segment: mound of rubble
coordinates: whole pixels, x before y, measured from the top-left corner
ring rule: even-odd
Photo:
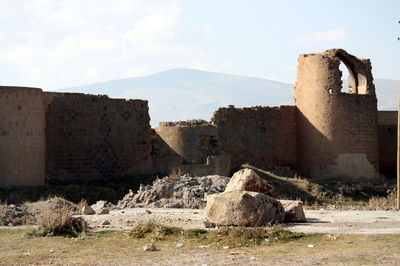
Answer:
[[[229,177],[215,175],[196,177],[185,175],[178,177],[165,177],[161,179],[157,179],[152,185],[141,186],[136,194],[130,190],[123,199],[119,201],[116,207],[119,209],[138,207],[161,208],[185,208],[200,209],[205,208],[207,195],[223,192],[230,179]]]
[[[10,204],[12,205],[1,205],[0,208],[0,226],[9,226],[28,225],[35,224],[36,220],[35,216],[24,208],[18,207],[14,205]]]

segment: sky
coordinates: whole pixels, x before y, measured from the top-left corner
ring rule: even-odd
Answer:
[[[174,68],[191,68],[231,74],[247,75],[292,83],[296,82],[297,54],[322,51],[332,48],[343,48],[355,55],[372,59],[374,78],[400,79],[400,43],[397,39],[400,35],[400,0],[337,0],[333,1],[311,0],[112,0],[0,0],[0,85],[34,86],[49,90],[123,78],[143,76]]]

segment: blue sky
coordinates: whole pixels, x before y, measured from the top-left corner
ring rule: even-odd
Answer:
[[[291,0],[271,1],[249,0],[84,0],[0,0],[0,78],[2,85],[38,86],[47,89],[52,89],[122,78],[146,75],[173,68],[187,67],[219,72],[248,75],[290,82],[296,81],[297,54],[314,52],[340,47],[355,55],[372,59],[374,78],[400,79],[400,41],[396,41],[400,33],[400,1],[392,0],[378,1],[358,0],[336,1]]]

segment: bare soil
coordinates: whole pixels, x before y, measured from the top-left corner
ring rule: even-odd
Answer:
[[[307,223],[293,223],[285,224],[284,227],[295,232],[316,233],[349,234],[400,234],[400,212],[396,211],[334,211],[320,209],[322,210],[305,210]],[[134,225],[145,222],[150,221],[167,225],[176,226],[184,228],[205,228],[204,223],[206,219],[205,213],[203,209],[187,209],[143,208],[130,208],[132,209],[116,210],[110,211],[110,214],[104,215],[83,215],[84,219],[88,221],[90,226],[96,231],[107,229],[108,230],[128,230]],[[111,225],[102,225],[106,219]]]
[[[303,265],[375,265],[379,264],[390,265],[400,265],[400,235],[335,235],[334,237],[326,235],[312,235],[293,241],[255,246],[246,246],[225,248],[218,243],[213,243],[206,247],[195,241],[177,239],[173,241],[157,241],[153,242],[160,251],[148,252],[143,251],[142,247],[149,243],[149,239],[136,239],[129,237],[121,231],[111,231],[99,233],[99,237],[91,238],[76,238],[54,237],[30,238],[25,237],[26,230],[8,230],[0,229],[0,265],[24,265],[28,264],[43,265],[55,264],[60,265],[205,265]],[[182,243],[182,247],[178,248],[176,243]]]

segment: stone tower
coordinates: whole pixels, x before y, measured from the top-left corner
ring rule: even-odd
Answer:
[[[295,103],[297,107],[297,160],[299,173],[314,179],[322,178],[345,177],[356,179],[365,178],[370,179],[378,177],[378,160],[377,102],[371,69],[370,59],[357,58],[341,49],[332,49],[321,53],[305,54],[299,55],[298,66],[298,77],[294,91]],[[341,72],[339,66],[341,62],[345,64],[349,73],[349,88],[347,92],[342,90]]]

